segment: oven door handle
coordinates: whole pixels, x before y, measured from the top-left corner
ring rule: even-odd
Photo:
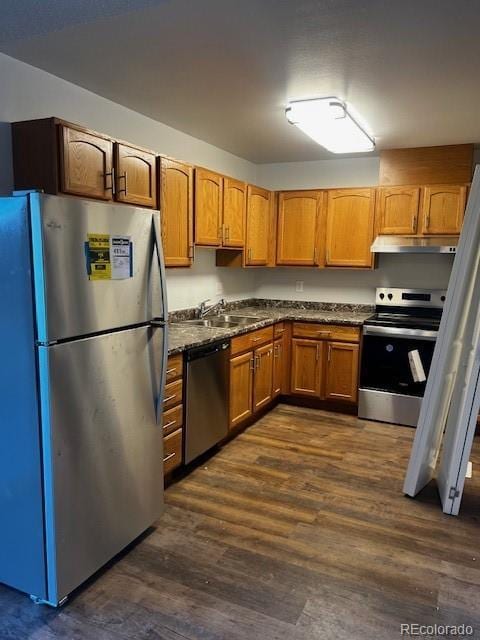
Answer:
[[[363,335],[370,336],[375,336],[403,338],[419,340],[435,341],[438,335],[438,331],[432,330],[412,329],[400,327],[365,326],[363,328]]]

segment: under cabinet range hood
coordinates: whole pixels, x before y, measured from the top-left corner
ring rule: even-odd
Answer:
[[[458,242],[458,237],[454,236],[420,237],[391,235],[377,236],[371,247],[371,253],[444,253],[455,254]]]

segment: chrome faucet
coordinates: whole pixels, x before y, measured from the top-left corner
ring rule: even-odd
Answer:
[[[207,299],[201,302],[200,303],[197,309],[197,315],[200,319],[205,317],[213,313],[218,310],[219,311],[223,311],[225,307],[225,301],[222,297],[219,302],[209,306],[205,303],[210,302],[210,299]]]

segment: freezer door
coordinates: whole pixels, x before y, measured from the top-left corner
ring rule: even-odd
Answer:
[[[150,526],[161,515],[163,500],[163,446],[161,426],[156,424],[155,411],[161,382],[163,327],[137,328],[46,347],[39,347],[39,360],[44,453],[48,581],[49,602],[55,605]]]
[[[36,193],[29,196],[32,232],[38,340],[43,343],[90,334],[143,323],[154,317],[164,318],[161,290],[163,259],[158,254],[153,225],[159,226],[159,212],[122,205],[94,202],[66,196],[55,196]],[[105,234],[130,238],[131,245],[132,274],[118,279],[91,280],[88,274],[88,263],[92,256],[88,249],[89,235]],[[161,255],[161,244],[157,247]]]

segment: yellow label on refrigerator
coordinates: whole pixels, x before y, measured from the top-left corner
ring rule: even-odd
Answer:
[[[110,249],[110,234],[88,234],[88,251],[89,273],[89,280],[110,280],[112,275]]]

